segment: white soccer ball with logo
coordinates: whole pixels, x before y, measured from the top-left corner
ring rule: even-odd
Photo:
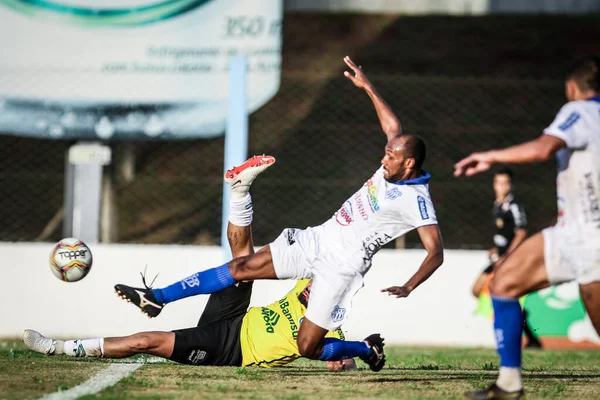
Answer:
[[[55,276],[60,279],[67,282],[75,282],[84,278],[89,272],[92,266],[92,253],[86,244],[80,240],[75,238],[65,238],[55,244],[50,256],[50,267]]]

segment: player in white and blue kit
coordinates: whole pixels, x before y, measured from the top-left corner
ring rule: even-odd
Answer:
[[[297,342],[302,357],[329,361],[360,357],[376,372],[384,366],[383,339],[377,334],[369,336],[364,342],[343,341],[325,337],[326,333],[342,325],[351,310],[352,298],[363,285],[363,278],[370,268],[373,257],[385,244],[416,228],[428,254],[418,270],[404,285],[382,289],[386,293],[404,298],[428,278],[443,263],[443,247],[434,209],[428,189],[429,174],[421,169],[426,153],[425,143],[416,135],[402,135],[400,122],[363,73],[347,56],[344,60],[354,73],[345,72],[345,76],[370,96],[388,140],[381,166],[354,195],[350,197],[330,219],[321,225],[304,229],[285,229],[276,240],[252,255],[237,258],[219,267],[200,272],[163,289],[135,288],[120,284],[114,287],[118,293],[150,316],[157,316],[164,304],[194,295],[212,293],[242,281],[261,279],[314,279],[306,313],[300,324]],[[248,186],[261,167],[254,158],[226,173],[226,180],[232,188],[232,198],[239,198],[239,210],[242,215],[249,204]]]
[[[576,280],[579,284],[581,297],[595,330],[600,334],[600,56],[590,56],[577,61],[567,75],[565,85],[568,102],[561,108],[556,117],[539,138],[523,144],[504,149],[472,154],[455,165],[455,175],[472,175],[488,170],[493,163],[528,163],[546,160],[556,156],[558,163],[557,186],[558,220],[555,226],[544,229],[523,242],[497,269],[490,285],[495,317],[495,328],[498,352],[500,357],[500,370],[498,380],[487,389],[466,393],[469,399],[519,399],[524,395],[520,372],[521,364],[521,308],[517,298],[550,285]]]

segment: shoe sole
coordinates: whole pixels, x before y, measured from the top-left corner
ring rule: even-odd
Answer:
[[[244,172],[250,169],[259,167],[263,167],[267,168],[274,164],[276,160],[273,156],[263,155],[261,156],[254,156],[245,161],[242,165],[236,166],[229,170],[225,173],[224,178],[227,183],[231,182],[237,178]]]

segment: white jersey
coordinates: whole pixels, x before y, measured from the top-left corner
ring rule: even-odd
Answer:
[[[430,175],[422,170],[422,176],[414,179],[393,183],[385,180],[382,166],[375,173],[355,194],[346,201],[330,220],[321,225],[321,237],[327,247],[340,251],[343,257],[349,261],[349,266],[364,273],[370,268],[372,259],[376,252],[387,243],[408,232],[421,226],[437,224],[436,214],[431,199],[428,186]]]
[[[558,168],[557,180],[558,226],[562,226],[570,232],[581,234],[585,237],[589,235],[600,236],[600,96],[588,100],[569,102],[563,106],[552,123],[544,130],[544,134],[552,135],[561,139],[566,143],[566,148],[561,149],[557,154]]]

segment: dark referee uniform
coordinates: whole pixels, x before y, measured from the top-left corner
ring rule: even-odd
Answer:
[[[495,201],[492,213],[494,224],[496,228],[493,238],[494,245],[498,250],[498,256],[504,255],[509,248],[515,236],[515,229],[526,229],[527,221],[525,211],[522,205],[515,199],[511,192],[502,202]],[[485,273],[491,273],[493,270],[493,263],[484,270]]]

